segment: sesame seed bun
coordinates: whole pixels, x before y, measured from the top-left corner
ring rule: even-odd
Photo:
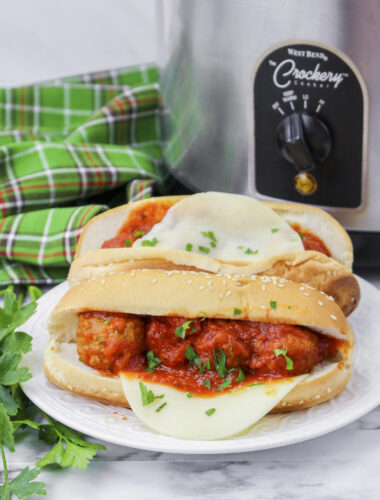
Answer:
[[[81,283],[72,287],[61,300],[49,318],[50,343],[45,354],[45,370],[47,378],[60,387],[100,401],[127,406],[118,377],[105,377],[78,361],[76,350],[77,313],[84,311],[120,312],[141,315],[199,317],[204,313],[210,318],[216,318],[290,324],[308,327],[314,331],[342,340],[341,347],[336,358],[319,364],[308,378],[293,389],[273,411],[290,411],[309,407],[332,398],[343,390],[349,379],[352,369],[351,357],[354,339],[351,329],[341,310],[331,297],[306,285],[300,285],[278,277],[214,274],[182,270],[167,271],[154,269],[136,269]],[[238,317],[234,313],[236,308],[242,310]],[[274,301],[277,307],[271,307]]]

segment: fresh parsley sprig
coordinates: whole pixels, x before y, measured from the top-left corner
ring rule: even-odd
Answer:
[[[44,483],[35,480],[40,472],[39,467],[54,463],[62,467],[70,466],[74,468],[85,469],[90,461],[103,446],[85,441],[79,433],[55,421],[33,405],[24,395],[19,384],[28,380],[32,377],[27,367],[19,367],[23,355],[31,350],[32,339],[27,333],[17,330],[35,311],[37,305],[36,301],[43,294],[38,287],[32,285],[27,288],[32,302],[22,307],[24,292],[16,298],[13,285],[0,292],[4,297],[4,303],[0,311],[0,451],[4,472],[4,484],[0,486],[0,500],[9,500],[14,496],[24,499],[34,494],[46,495]],[[39,432],[39,438],[55,446],[32,468],[26,467],[10,482],[4,449],[5,445],[11,452],[15,452],[15,436],[18,429],[28,427]],[[39,412],[49,423],[40,423],[34,420]]]

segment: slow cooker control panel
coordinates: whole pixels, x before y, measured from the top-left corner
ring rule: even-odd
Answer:
[[[262,59],[257,69],[254,81],[254,146],[256,191],[262,195],[285,200],[333,207],[358,208],[362,201],[364,129],[364,96],[358,73],[349,63],[336,53],[323,47],[302,43],[292,43],[275,49]]]

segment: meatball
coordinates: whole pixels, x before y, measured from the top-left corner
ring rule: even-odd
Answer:
[[[173,368],[183,368],[187,362],[185,355],[187,345],[192,343],[201,330],[201,324],[199,320],[190,320],[180,317],[152,317],[149,322],[147,330],[147,349],[153,351],[155,355],[159,357],[164,365]],[[180,327],[187,321],[192,321],[186,330],[184,339],[175,335],[176,329]]]
[[[239,333],[244,327],[244,323],[240,322],[221,320],[207,320],[202,333],[194,342],[195,348],[203,363],[206,359],[213,360],[213,352],[219,352],[222,348],[226,356],[226,367],[229,369],[239,367],[247,361],[250,355],[249,346],[246,346],[239,338]]]
[[[259,333],[253,337],[251,345],[253,351],[249,364],[249,368],[256,373],[261,374],[269,374],[272,372],[280,373],[284,376],[289,375],[297,375],[309,372],[313,367],[324,358],[319,351],[319,343],[318,336],[307,329],[296,326],[281,324],[262,324]],[[287,370],[285,355],[276,356],[274,349],[281,349],[286,351],[286,355],[293,361],[293,370]]]
[[[136,368],[144,365],[145,361],[142,355],[145,345],[145,325],[143,320],[137,316],[125,314],[89,312],[78,314],[77,345],[77,351],[84,363],[98,370],[105,371],[110,371],[117,373],[130,364]]]

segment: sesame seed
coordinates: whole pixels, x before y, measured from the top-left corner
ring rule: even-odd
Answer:
[[[310,296],[310,293],[306,292],[304,292],[304,296]]]
[[[286,401],[282,402],[282,406],[286,406],[288,404],[285,402]]]
[[[171,276],[173,273],[173,271],[168,271],[167,274],[169,276]]]
[[[207,285],[210,286],[212,285],[212,280],[211,280],[207,282]]]
[[[204,290],[205,288],[205,286],[201,285],[199,288],[199,290]]]
[[[227,281],[224,279],[222,283],[224,286],[227,285]]]
[[[251,278],[251,280],[255,281],[257,277],[257,275],[252,275]]]
[[[321,396],[318,394],[315,396],[315,399],[320,399]]]
[[[303,404],[304,402],[304,400],[300,400],[299,403],[299,404]]]
[[[324,305],[323,302],[319,300],[318,303],[321,307],[322,306]]]
[[[190,278],[187,283],[189,285],[193,284],[192,283],[192,281]]]
[[[120,274],[118,275],[123,275],[126,273],[123,271],[118,273]],[[131,274],[132,276],[132,273]]]
[[[335,315],[331,314],[330,316],[333,320],[337,320],[337,317]]]
[[[133,271],[130,273],[131,278],[132,277],[134,277],[136,273]]]
[[[109,272],[109,274],[108,272],[109,276],[111,276],[117,273],[113,272]]]
[[[105,284],[105,280],[103,278],[100,282],[102,285]]]
[[[157,281],[157,279],[155,278],[152,279],[152,284],[155,284]]]
[[[266,290],[266,286],[264,285],[262,285],[262,291],[265,291]]]
[[[220,291],[219,296],[220,299],[223,298],[223,292],[222,294]]]
[[[327,298],[327,300],[332,301],[334,301],[334,298],[332,296],[328,295]]]
[[[266,306],[264,305],[260,305],[260,308],[264,310],[266,309]]]
[[[285,287],[285,285],[280,283],[278,283],[277,286],[281,288],[284,287]]]
[[[300,287],[300,291],[306,290],[305,289],[305,288],[306,287],[302,286]]]
[[[332,390],[331,387],[328,387],[327,390],[328,393],[331,393]]]
[[[232,290],[228,290],[226,293],[226,296],[230,296],[232,292],[230,291]]]

